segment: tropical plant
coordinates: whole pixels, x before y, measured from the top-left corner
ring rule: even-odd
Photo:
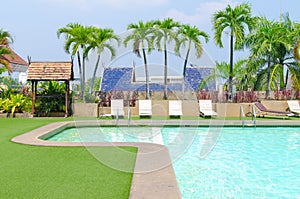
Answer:
[[[9,54],[11,54],[11,49],[9,48],[9,44],[13,42],[13,38],[9,32],[5,31],[2,29],[0,29],[0,55]],[[0,64],[4,66],[9,72],[12,72],[12,69],[8,61],[0,57]],[[5,71],[1,69],[0,72],[0,74]]]
[[[189,57],[190,51],[192,47],[192,43],[196,52],[196,57],[199,58],[202,54],[203,49],[201,44],[200,37],[204,38],[206,43],[207,43],[209,39],[209,35],[205,32],[204,31],[200,31],[196,26],[192,26],[185,24],[181,26],[180,27],[178,32],[179,36],[176,40],[175,51],[178,56],[180,56],[180,49],[182,45],[184,46],[187,42],[187,50],[183,66],[183,81],[186,81],[185,80],[186,74],[186,69]],[[184,93],[184,82],[183,83],[182,90]]]
[[[84,26],[77,23],[70,23],[65,27],[58,29],[57,34],[58,38],[63,34],[65,35],[65,39],[66,39],[65,43],[64,48],[67,54],[71,54],[73,58],[77,53],[77,55],[79,72],[80,77],[81,93],[83,101],[85,101],[84,97],[85,85],[85,64],[88,53],[87,48],[89,41],[93,34],[93,28]]]
[[[153,48],[153,23],[151,22],[147,22],[145,23],[141,21],[140,20],[137,24],[133,24],[133,23],[128,25],[127,30],[132,30],[131,34],[126,37],[123,42],[124,42],[125,47],[127,47],[129,41],[132,41],[133,45],[133,52],[139,57],[141,57],[140,50],[140,45],[141,47],[143,57],[145,70],[146,86],[146,99],[149,99],[150,97],[149,78],[149,74],[147,61],[146,50],[149,54]]]
[[[242,48],[242,46],[246,33],[246,27],[250,32],[255,23],[255,19],[251,15],[251,8],[248,3],[244,3],[232,8],[229,4],[224,10],[218,11],[213,14],[213,27],[215,31],[214,38],[216,43],[219,47],[223,48],[222,38],[222,34],[225,30],[229,29],[230,43],[230,61],[229,82],[229,91],[232,95],[232,90],[233,68],[233,54],[234,50],[238,50]]]
[[[118,42],[119,45],[120,41],[120,40],[119,36],[115,35],[113,30],[108,28],[104,29],[94,27],[90,27],[94,30],[91,37],[87,48],[85,53],[87,53],[91,50],[95,50],[97,53],[97,58],[92,77],[90,84],[89,94],[92,94],[92,91],[95,79],[99,64],[100,60],[100,57],[103,51],[106,49],[110,52],[112,60],[114,58],[116,54],[116,49],[110,43],[114,40]]]
[[[52,112],[65,112],[65,99],[66,85],[63,83],[58,82],[54,81],[51,81],[47,82],[42,82],[39,87],[41,88],[38,92],[37,94],[43,96],[36,99],[36,110],[37,116],[47,116]]]
[[[257,68],[254,67],[258,65],[258,64],[251,60],[247,60],[243,59],[245,60],[240,60],[235,63],[233,69],[234,74],[236,74],[233,80],[234,83],[235,81],[236,89],[239,90],[244,90],[253,89],[256,82],[256,76]],[[215,68],[211,71],[210,75],[209,75],[202,80],[199,85],[199,89],[205,89],[206,87],[217,79],[222,82],[223,81],[228,81],[228,78],[230,74],[229,68],[230,68],[228,63],[224,62],[219,63],[217,62]]]
[[[167,70],[168,66],[167,57],[168,53],[167,48],[167,44],[174,40],[177,34],[176,33],[177,30],[180,26],[179,22],[174,21],[172,18],[167,18],[162,21],[158,20],[156,20],[154,21],[155,33],[155,37],[154,35],[155,41],[155,45],[157,46],[158,50],[162,50],[163,49],[164,53],[164,94],[163,98],[166,99],[168,98],[167,91]],[[163,47],[162,49],[161,45],[163,45]]]
[[[1,110],[7,113],[11,113],[13,116],[15,112],[29,112],[31,107],[31,99],[27,97],[26,98],[23,94],[17,93],[19,94],[15,94],[11,93],[9,97],[10,98],[1,99],[0,104],[0,112]]]
[[[271,74],[272,60],[273,56],[277,53],[276,50],[280,45],[283,50],[283,48],[290,49],[291,47],[290,43],[288,40],[287,35],[284,28],[280,24],[273,21],[270,21],[264,17],[261,17],[258,22],[257,28],[251,33],[250,33],[246,39],[246,44],[250,49],[251,54],[249,59],[264,59],[267,64],[267,72],[266,70],[267,78],[267,84],[266,97],[269,98],[271,87]],[[260,68],[264,68],[264,63]]]

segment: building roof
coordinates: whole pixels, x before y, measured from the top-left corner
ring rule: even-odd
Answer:
[[[29,64],[27,80],[42,80],[40,81],[47,80],[54,80],[58,81],[69,80],[73,80],[73,75],[72,62],[32,62]]]
[[[2,54],[0,55],[0,59],[3,59],[7,61],[11,64],[15,64],[20,65],[28,66],[28,63],[23,59],[16,53],[12,50],[11,49],[11,54]]]
[[[146,91],[146,86],[145,81],[139,81],[145,79],[145,77],[135,78],[134,75],[135,70],[131,67],[110,67],[104,69],[101,85],[101,91],[106,91],[106,92],[114,90],[123,91]],[[213,67],[187,67],[186,71],[185,90],[189,90],[196,91],[198,88],[199,84],[202,80],[204,78],[210,74]],[[168,76],[168,85],[167,89],[170,91],[182,91],[182,77],[176,76]],[[149,77],[150,81],[149,86],[150,91],[164,91],[163,77],[153,76]],[[213,86],[209,89],[215,89],[215,86]]]

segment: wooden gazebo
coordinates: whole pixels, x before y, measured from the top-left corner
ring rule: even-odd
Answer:
[[[32,115],[36,114],[35,113],[35,103],[36,97],[37,85],[39,81],[64,81],[66,85],[65,102],[66,109],[65,116],[67,117],[69,114],[69,97],[70,85],[70,81],[73,80],[73,66],[72,61],[70,62],[31,62],[29,63],[27,80],[32,82]]]

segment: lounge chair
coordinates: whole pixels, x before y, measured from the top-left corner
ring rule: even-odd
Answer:
[[[170,100],[169,103],[169,116],[182,116],[182,101],[180,100]]]
[[[267,109],[263,104],[259,102],[255,102],[254,104],[256,108],[259,111],[255,114],[259,117],[270,116],[283,116],[285,117],[294,116],[294,114],[290,112],[278,111]]]
[[[293,113],[297,116],[300,116],[300,106],[298,100],[287,100],[289,111]]]
[[[137,101],[139,102],[139,116],[152,116],[152,104],[151,100],[141,100]]]
[[[120,116],[123,117],[124,115],[124,106],[123,99],[112,99],[111,102],[111,116],[115,117],[119,116],[118,117]]]
[[[200,116],[205,117],[210,117],[217,116],[217,114],[214,110],[213,112],[212,105],[212,100],[199,100],[199,106]]]

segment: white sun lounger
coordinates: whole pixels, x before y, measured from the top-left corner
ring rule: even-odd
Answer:
[[[112,99],[111,102],[111,116],[117,117],[115,116],[124,116],[124,106],[123,99]]]
[[[169,116],[182,116],[182,101],[180,100],[169,100]]]
[[[300,106],[298,100],[287,100],[288,105],[289,109],[289,111],[293,113],[297,116],[300,116]]]
[[[200,116],[206,117],[210,117],[217,116],[217,114],[214,110],[213,112],[212,105],[212,100],[199,100],[199,106]]]
[[[152,104],[151,100],[141,100],[137,101],[139,102],[139,116],[152,116]]]

